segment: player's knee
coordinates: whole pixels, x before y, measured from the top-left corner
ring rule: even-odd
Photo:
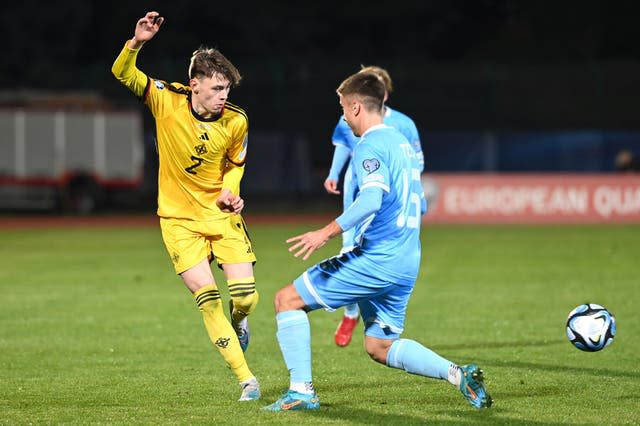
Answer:
[[[292,310],[304,309],[305,305],[294,286],[291,283],[277,292],[274,298],[274,304],[276,313]]]
[[[287,304],[286,302],[287,298],[285,288],[281,288],[283,289],[278,290],[275,295],[274,298],[274,304],[276,313],[286,310]]]
[[[386,354],[383,355],[381,351],[377,348],[366,348],[367,353],[370,357],[373,360],[377,362],[382,364],[386,364]]]
[[[247,293],[243,293],[235,296],[231,295],[233,301],[234,309],[247,315],[251,314],[254,310],[258,303],[259,299],[259,295],[255,287],[251,292]]]
[[[364,346],[367,353],[373,360],[379,363],[386,365],[386,361],[389,348],[389,346],[381,343],[378,339],[374,340],[367,338],[365,338]]]

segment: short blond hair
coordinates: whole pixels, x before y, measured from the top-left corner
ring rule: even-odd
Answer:
[[[359,72],[373,73],[384,83],[387,93],[390,94],[393,92],[393,84],[392,80],[388,71],[381,67],[377,66],[367,66],[361,65],[361,69]]]

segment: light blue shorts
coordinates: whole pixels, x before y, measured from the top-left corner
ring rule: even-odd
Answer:
[[[365,328],[365,335],[385,339],[397,339],[403,331],[406,310],[413,288],[414,281],[409,285],[405,283],[398,283],[379,278],[373,274],[370,262],[358,247],[353,250],[333,257],[311,267],[300,276],[294,280],[293,284],[309,310],[323,309],[333,311],[342,306],[358,303]]]

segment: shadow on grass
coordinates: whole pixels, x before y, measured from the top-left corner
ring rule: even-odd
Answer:
[[[561,340],[525,340],[527,341],[495,342],[470,343],[468,342],[452,345],[442,345],[434,346],[434,348],[440,351],[447,350],[456,350],[469,349],[470,347],[474,347],[480,350],[483,349],[498,349],[515,348],[538,347],[542,347],[566,345],[568,342]]]
[[[323,404],[320,410],[307,412],[305,414],[308,418],[308,423],[313,423],[312,419],[328,421],[334,421],[344,424],[385,425],[420,425],[432,423],[437,424],[449,424],[453,425],[468,424],[515,425],[534,425],[538,424],[553,425],[559,425],[563,423],[537,422],[530,419],[522,420],[512,418],[496,417],[505,414],[499,410],[489,409],[480,410],[470,409],[456,409],[425,412],[423,416],[419,416],[408,414],[401,414],[397,412],[389,413],[381,412],[378,407],[374,407],[370,410],[353,408],[346,406],[338,406],[330,404]]]
[[[502,359],[484,358],[479,358],[476,360],[478,363],[491,364],[495,366],[521,369],[536,370],[547,372],[569,373],[575,375],[583,375],[587,374],[599,377],[606,376],[614,378],[630,378],[628,377],[640,378],[640,372],[627,370],[621,371],[603,368],[590,368],[582,366],[555,365],[530,362],[516,361],[511,361]]]
[[[485,364],[491,364],[496,366],[523,369],[539,370],[546,372],[559,372],[577,374],[589,374],[600,377],[604,376],[615,377],[640,377],[640,372],[634,371],[622,371],[603,368],[590,368],[583,366],[570,365],[558,363],[556,364],[546,364],[530,362],[491,358],[474,358],[473,362]],[[498,349],[515,348],[564,346],[568,343],[563,340],[544,340],[532,341],[529,340],[525,341],[497,342],[485,342],[476,345],[467,343],[452,345],[440,345],[435,348],[437,351],[462,350],[467,350],[471,347],[475,347],[480,351],[486,349]],[[585,355],[590,356],[587,352]]]

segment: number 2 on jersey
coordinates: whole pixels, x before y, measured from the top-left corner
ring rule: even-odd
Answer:
[[[196,175],[197,173],[194,169],[200,166],[204,160],[203,158],[198,157],[191,155],[191,160],[195,163],[185,169],[188,173]]]

